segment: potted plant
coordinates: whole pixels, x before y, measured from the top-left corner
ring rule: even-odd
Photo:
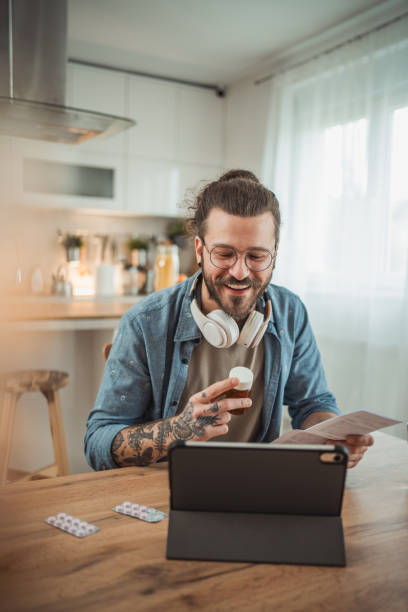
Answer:
[[[127,242],[126,245],[130,252],[131,258],[131,265],[135,267],[140,266],[145,266],[146,264],[147,252],[149,243],[147,239],[143,237],[130,237]]]
[[[80,261],[80,248],[84,246],[84,242],[82,237],[78,235],[74,234],[66,234],[62,241],[62,244],[66,250],[66,254],[67,262],[74,261]]]
[[[188,240],[187,232],[185,223],[185,219],[176,219],[169,223],[167,230],[167,234],[172,243],[176,244],[180,248],[186,247]]]

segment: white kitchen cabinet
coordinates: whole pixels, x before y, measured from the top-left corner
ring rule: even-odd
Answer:
[[[180,189],[180,172],[175,163],[167,162],[147,161],[137,157],[129,157],[127,164],[127,188],[126,211],[141,215],[170,216],[181,216],[178,208]]]
[[[89,210],[118,211],[122,210],[124,199],[124,158],[117,155],[99,154],[84,151],[75,146],[21,139],[13,139],[12,147],[13,153],[13,182],[14,188],[13,199],[16,204],[44,208],[79,209]]]
[[[72,64],[68,64],[67,93],[67,104],[83,110],[89,110],[124,117],[128,116],[127,107],[127,87],[128,75],[110,70]],[[109,138],[97,137],[76,146],[82,151],[111,155],[126,155],[127,135],[125,131]],[[137,129],[134,127],[129,130]]]
[[[133,118],[137,122],[136,126],[108,139],[96,138],[77,145],[66,145],[22,139],[12,139],[13,176],[13,200],[18,204],[41,207],[109,211],[148,216],[182,216],[186,211],[179,206],[185,200],[186,191],[218,176],[222,165],[223,151],[224,99],[216,96],[213,91],[107,70],[73,64],[68,64],[66,102],[69,106]]]
[[[193,164],[207,164],[215,166],[220,166],[223,160],[224,138],[223,120],[224,106],[224,98],[217,96],[213,91],[187,86],[179,86],[178,111],[178,134],[176,150],[176,157],[178,161]]]
[[[213,180],[219,176],[220,168],[215,166],[209,166],[171,162],[146,161],[136,157],[129,157],[127,164],[127,186],[126,211],[140,215],[150,215],[180,217],[188,215],[188,206],[194,198],[200,188],[207,182]]]
[[[144,77],[133,76],[129,78],[129,93],[128,116],[137,122],[137,126],[128,132],[129,140],[129,156],[139,156],[145,159],[166,160],[174,160],[176,148],[177,124],[177,99],[178,89],[175,84]]]

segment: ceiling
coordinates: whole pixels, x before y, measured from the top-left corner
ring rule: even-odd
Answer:
[[[260,66],[289,49],[374,7],[384,4],[384,0],[114,0],[68,0],[68,57],[116,67],[198,82],[227,85],[255,72]]]

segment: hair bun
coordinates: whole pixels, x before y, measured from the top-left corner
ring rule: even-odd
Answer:
[[[225,182],[236,179],[240,179],[249,180],[255,182],[259,184],[260,182],[258,178],[257,178],[255,174],[247,170],[241,169],[234,169],[228,171],[221,176],[218,180],[220,182]]]

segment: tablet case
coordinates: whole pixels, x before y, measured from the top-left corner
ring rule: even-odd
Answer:
[[[167,559],[182,559],[324,565],[342,566],[346,564],[341,512],[348,452],[341,446],[313,446],[222,443],[178,442],[169,449],[169,471],[171,502],[167,543]],[[335,451],[338,460],[334,463],[322,463],[320,454]]]

